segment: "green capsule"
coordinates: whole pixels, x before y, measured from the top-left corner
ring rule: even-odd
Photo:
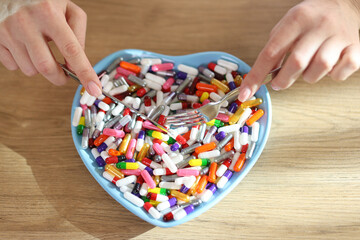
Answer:
[[[77,126],[77,130],[76,130],[78,135],[82,135],[83,133],[83,131],[85,127],[85,118],[86,117],[82,116],[79,121],[79,125]]]
[[[167,142],[168,146],[169,145],[173,144],[177,141],[173,138],[171,136]]]

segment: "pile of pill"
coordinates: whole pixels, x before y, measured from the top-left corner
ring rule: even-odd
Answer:
[[[140,117],[122,104],[117,104],[103,95],[97,98],[90,96],[83,88],[81,91],[80,106],[76,108],[73,115],[72,124],[81,137],[81,145],[83,149],[89,148],[98,166],[103,169],[103,177],[117,186],[125,198],[133,204],[144,209],[155,219],[161,218],[165,221],[178,220],[193,212],[195,207],[210,200],[216,191],[221,191],[235,172],[239,172],[247,159],[251,158],[258,139],[260,124],[256,121],[263,116],[264,111],[256,107],[262,103],[262,99],[253,97],[244,102],[224,102],[217,117],[209,122],[190,127],[182,126],[173,130],[179,136],[174,139],[156,127],[149,121]],[[125,59],[118,57],[99,75],[104,91],[108,93],[167,128],[166,117],[172,114],[184,112],[198,108],[212,101],[217,101],[230,91],[240,86],[243,76],[239,73],[237,64],[220,58],[217,62],[205,63],[197,68],[182,64],[176,66],[159,58],[139,58]]]

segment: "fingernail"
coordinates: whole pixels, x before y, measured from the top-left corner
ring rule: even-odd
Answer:
[[[101,89],[99,87],[96,83],[92,81],[92,82],[89,83],[87,87],[89,91],[89,94],[96,97],[100,96],[102,93]]]
[[[250,96],[251,92],[249,88],[245,87],[240,93],[238,98],[239,100],[239,101],[243,102],[247,100]]]
[[[271,85],[272,89],[276,91],[279,91],[281,89],[277,86]]]

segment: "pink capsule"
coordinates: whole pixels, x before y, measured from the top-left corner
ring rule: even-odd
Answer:
[[[138,176],[141,175],[141,169],[121,169],[121,172],[125,175],[134,175]]]
[[[121,67],[118,67],[116,70],[118,74],[121,74],[127,77],[130,75],[137,75],[133,72],[128,70]]]
[[[113,129],[109,128],[105,128],[103,131],[103,134],[109,136],[113,136],[117,138],[123,138],[125,135],[124,131],[120,130]]]
[[[159,143],[154,143],[153,146],[153,148],[157,154],[161,156],[165,153],[161,145],[157,144]]]
[[[88,107],[85,103],[84,105],[82,104],[80,105],[83,110],[82,112],[82,116],[85,116],[85,110],[89,108]]]
[[[178,169],[177,171],[177,175],[180,176],[198,176],[199,174],[199,170],[195,169]]]
[[[136,139],[131,139],[129,143],[129,144],[125,157],[126,155],[127,160],[128,159],[134,158],[133,157],[135,150],[136,143]]]
[[[173,63],[165,63],[161,64],[158,64],[152,65],[151,70],[155,72],[159,71],[163,71],[172,70],[174,66]]]
[[[149,129],[162,132],[162,131],[149,121],[147,119],[145,122],[144,120],[142,127],[146,129]]]
[[[164,91],[169,91],[171,87],[175,81],[173,77],[172,79],[171,77],[167,79],[165,83],[164,83],[162,87]]]
[[[210,101],[209,99],[205,99],[202,103],[203,106],[211,102]]]
[[[151,189],[156,187],[156,184],[147,170],[142,170],[141,173],[141,175],[146,183],[148,184],[149,188],[151,188]]]
[[[229,118],[231,118],[227,115],[222,113],[219,113],[216,118],[216,119],[221,121],[224,122],[229,122]]]

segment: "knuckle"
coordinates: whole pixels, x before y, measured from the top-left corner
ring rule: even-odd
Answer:
[[[271,61],[275,59],[276,59],[279,54],[279,50],[278,49],[275,45],[276,44],[269,44],[263,51],[263,55],[267,61]]]
[[[303,70],[306,68],[307,64],[307,63],[304,59],[300,53],[294,53],[293,56],[291,63],[293,67],[296,71]]]
[[[44,61],[40,61],[37,65],[37,68],[40,73],[44,75],[50,75],[54,72],[54,68],[50,61],[48,60],[42,60]]]
[[[37,71],[33,68],[27,68],[23,70],[23,72],[26,76],[31,77],[37,74]]]
[[[322,69],[328,72],[329,71],[332,69],[333,65],[330,61],[330,60],[325,57],[325,56],[322,55],[320,56],[315,60],[315,64],[321,68]]]
[[[345,58],[346,63],[347,67],[351,69],[353,71],[355,71],[359,69],[360,65],[360,63],[359,56],[358,56],[355,54],[349,54],[344,56]]]
[[[311,10],[309,7],[303,4],[299,4],[301,5],[298,5],[289,10],[289,16],[291,20],[295,22],[302,23],[309,18],[309,13]]]
[[[63,48],[64,48],[64,51],[65,57],[75,57],[79,55],[81,51],[81,49],[79,45],[74,42],[68,42],[70,43],[66,43]]]

